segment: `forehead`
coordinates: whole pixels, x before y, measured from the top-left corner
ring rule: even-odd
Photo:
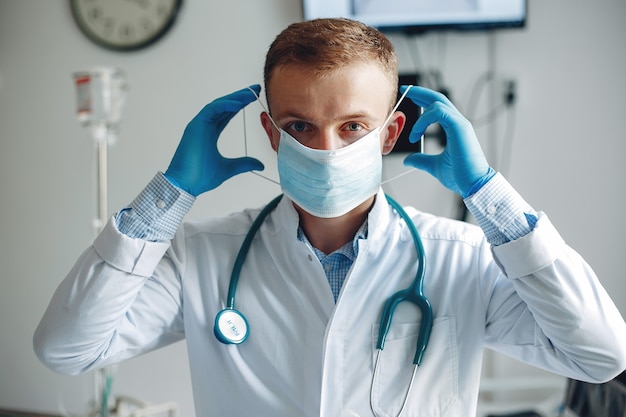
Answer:
[[[273,116],[278,117],[286,113],[295,112],[322,119],[345,114],[365,113],[385,117],[395,99],[395,88],[389,78],[381,67],[375,64],[361,63],[353,65],[349,65],[321,74],[312,72],[309,68],[296,65],[288,65],[275,68],[267,86],[267,99]]]

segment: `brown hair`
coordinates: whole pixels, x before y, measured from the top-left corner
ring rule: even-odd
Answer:
[[[266,55],[264,70],[264,80],[267,94],[267,88],[274,71],[278,67],[288,65],[299,65],[309,67],[312,74],[319,77],[323,77],[337,69],[357,63],[377,62],[387,75],[394,95],[390,99],[392,106],[396,98],[398,82],[398,69],[397,58],[392,44],[385,36],[376,29],[356,21],[342,18],[318,19],[292,24],[285,29],[279,34],[271,45]]]

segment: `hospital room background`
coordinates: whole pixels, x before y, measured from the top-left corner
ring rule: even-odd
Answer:
[[[32,335],[56,287],[94,236],[96,161],[94,141],[76,117],[76,89],[72,73],[98,66],[122,68],[129,84],[118,139],[108,147],[108,214],[128,204],[158,170],[165,170],[188,121],[210,100],[262,80],[263,57],[274,36],[289,23],[303,19],[301,0],[184,0],[175,24],[163,38],[151,46],[133,52],[114,52],[95,45],[79,31],[66,0],[0,0],[0,408],[58,415],[83,415],[94,395],[95,374],[73,377],[58,375],[46,369],[33,354]],[[401,74],[420,74],[421,85],[446,90],[461,110],[472,119],[489,160],[536,209],[546,211],[568,243],[590,262],[620,309],[626,315],[625,246],[626,110],[626,2],[622,0],[529,0],[525,27],[473,32],[440,31],[417,34],[390,33],[399,56]],[[129,396],[153,404],[175,402],[180,416],[193,417],[194,412],[185,344],[181,343],[124,363],[115,370],[112,394]],[[562,399],[566,381],[488,352],[484,367],[484,401],[528,401],[539,405],[551,390]],[[199,199],[187,218],[222,215],[246,207],[263,205],[281,190],[273,183],[245,173]],[[459,216],[458,201],[425,173],[413,172],[390,183],[386,190],[403,204],[448,217]],[[262,107],[253,103],[228,126],[219,144],[227,156],[246,153],[265,161],[268,176],[275,175],[273,156],[257,120]],[[395,153],[385,158],[385,177],[401,174],[403,153]],[[426,141],[426,152],[437,152],[436,131]]]

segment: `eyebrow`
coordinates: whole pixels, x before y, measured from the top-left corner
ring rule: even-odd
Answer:
[[[331,119],[336,120],[340,120],[344,121],[349,120],[361,120],[365,119],[369,120],[373,120],[376,118],[372,115],[364,112],[357,112],[336,116]],[[289,111],[276,118],[276,122],[282,121],[283,119],[290,118],[296,119],[309,122],[314,122],[316,121],[296,111]]]

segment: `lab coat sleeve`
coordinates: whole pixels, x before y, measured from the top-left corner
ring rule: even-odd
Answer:
[[[620,313],[588,264],[573,249],[566,245],[545,214],[541,213],[533,231],[520,239],[501,245],[492,247],[493,257],[505,275],[494,281],[488,309],[487,326],[487,342],[488,346],[523,361],[574,379],[599,383],[609,381],[626,368],[626,325]]]
[[[66,374],[78,374],[132,357],[174,342],[183,338],[181,290],[175,259],[163,256],[170,246],[169,242],[152,242],[128,237],[117,230],[114,220],[110,220],[91,246],[82,255],[55,293],[34,335],[34,348],[39,359],[52,370]]]

